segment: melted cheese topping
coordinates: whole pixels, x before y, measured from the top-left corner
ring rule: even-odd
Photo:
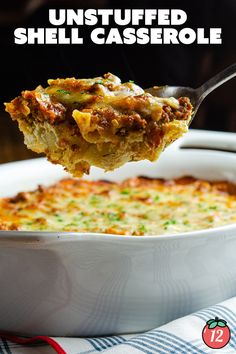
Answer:
[[[211,228],[236,222],[236,202],[235,187],[225,182],[214,183],[188,178],[184,178],[172,181],[166,181],[154,179],[135,178],[124,181],[122,184],[100,181],[95,182],[71,180],[63,180],[48,188],[39,187],[36,192],[20,193],[14,198],[0,199],[0,230],[24,230],[93,232],[126,235],[151,235],[172,234]]]

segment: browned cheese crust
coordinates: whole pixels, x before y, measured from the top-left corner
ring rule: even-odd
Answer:
[[[235,223],[236,221],[236,190],[235,185],[225,182],[212,182],[186,177],[174,180],[151,179],[140,177],[128,179],[120,183],[114,183],[103,181],[92,181],[68,179],[62,180],[49,187],[39,187],[36,191],[19,193],[16,197],[0,199],[0,230],[46,231],[79,232],[92,232],[123,235],[159,235],[169,233],[176,233],[200,230]]]

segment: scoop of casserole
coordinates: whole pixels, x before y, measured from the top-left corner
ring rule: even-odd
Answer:
[[[89,172],[91,165],[100,167],[106,170],[112,170],[129,161],[137,161],[145,159],[155,161],[164,148],[187,131],[192,112],[192,105],[187,97],[182,97],[177,100],[173,98],[164,98],[154,97],[132,82],[122,83],[118,77],[109,73],[101,77],[90,79],[78,79],[72,78],[48,80],[49,87],[38,86],[34,91],[23,91],[21,95],[6,104],[6,110],[19,125],[19,129],[23,132],[26,146],[36,152],[45,154],[51,162],[62,164],[66,170],[75,176],[80,176]]]

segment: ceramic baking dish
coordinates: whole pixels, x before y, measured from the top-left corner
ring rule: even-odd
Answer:
[[[28,335],[73,336],[89,336],[137,332],[147,330],[206,306],[219,302],[236,294],[236,264],[235,260],[236,240],[236,224],[223,227],[174,235],[140,236],[124,236],[84,233],[65,233],[0,231],[0,330]],[[121,180],[128,177],[142,175],[167,178],[188,175],[211,180],[227,180],[236,182],[236,138],[236,134],[200,131],[190,131],[183,139],[178,141],[166,150],[157,163],[142,162],[138,163],[130,163],[111,173],[105,173],[98,169],[94,168],[89,179],[98,179]],[[49,184],[66,175],[60,167],[50,164],[44,158],[0,165],[0,196],[14,195],[18,191],[33,189],[38,184]]]

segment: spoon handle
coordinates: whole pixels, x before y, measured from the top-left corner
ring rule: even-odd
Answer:
[[[236,76],[236,63],[233,64],[222,71],[210,79],[205,83],[202,85],[197,89],[199,96],[200,103],[210,92],[211,92],[215,89],[221,85],[225,82]]]

